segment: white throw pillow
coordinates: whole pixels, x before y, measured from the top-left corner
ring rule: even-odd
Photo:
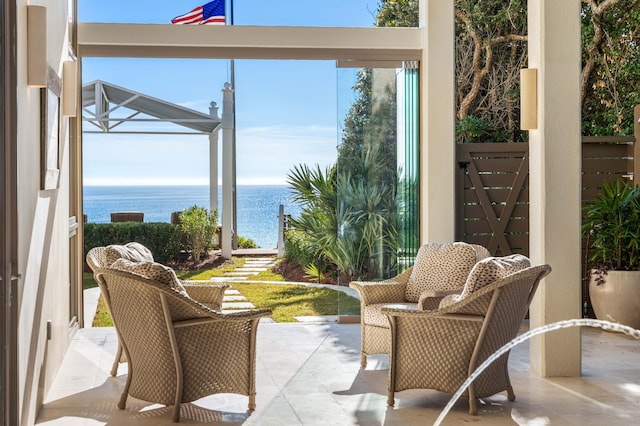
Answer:
[[[110,245],[105,248],[104,253],[106,266],[110,266],[119,259],[126,259],[135,262],[153,262],[154,260],[151,251],[143,245],[137,242],[131,242],[124,245]]]

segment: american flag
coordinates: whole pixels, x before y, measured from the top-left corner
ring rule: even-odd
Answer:
[[[172,24],[212,24],[225,25],[225,0],[214,0],[204,5],[197,7],[190,12],[172,19]]]

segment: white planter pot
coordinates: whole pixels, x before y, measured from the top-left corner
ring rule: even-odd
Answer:
[[[590,296],[592,304],[596,317],[601,320],[605,320],[630,326],[636,329],[640,329],[640,271],[608,271],[606,275],[597,275],[592,273],[589,288]],[[597,285],[595,279],[600,277],[605,281],[601,284]]]

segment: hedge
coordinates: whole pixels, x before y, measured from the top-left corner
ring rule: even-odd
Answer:
[[[164,223],[160,222],[156,223],[148,222],[143,223],[135,222],[122,222],[118,223],[84,223],[84,257],[92,247],[105,246],[112,244],[124,244],[134,241],[138,242],[150,249],[154,256],[154,260],[160,263],[165,263],[175,258],[181,249],[181,234],[179,226],[168,223]]]

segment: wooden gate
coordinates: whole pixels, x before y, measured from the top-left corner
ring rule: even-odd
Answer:
[[[459,171],[457,175],[456,207],[457,223],[456,240],[482,245],[488,248],[492,255],[502,256],[514,253],[529,254],[529,193],[528,184],[529,166],[528,143],[487,143],[483,144],[458,144],[456,148]]]

